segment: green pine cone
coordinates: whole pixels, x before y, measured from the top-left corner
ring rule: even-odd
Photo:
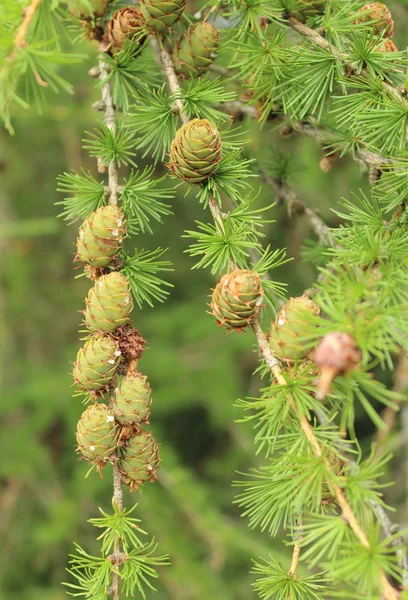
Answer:
[[[124,476],[126,484],[130,487],[132,491],[137,489],[146,481],[154,481],[157,477],[156,473],[159,463],[159,449],[151,433],[141,429],[140,432],[129,439],[127,446],[123,447],[121,451],[121,458],[120,463],[121,471]]]
[[[78,447],[78,451],[87,459],[100,467],[104,465],[115,450],[117,446],[118,430],[112,411],[104,404],[91,404],[82,414],[78,422],[76,436]]]
[[[218,168],[221,157],[221,141],[219,132],[213,124],[207,119],[193,119],[178,130],[175,137],[170,146],[168,167],[175,176],[190,183],[199,183],[215,174]]]
[[[115,374],[120,361],[121,353],[119,349],[119,343],[110,336],[98,335],[89,339],[82,348],[78,351],[76,360],[73,371],[73,378],[82,390],[94,391],[102,389],[110,383]]]
[[[230,330],[240,331],[255,320],[261,310],[263,298],[263,291],[259,275],[256,272],[248,270],[237,270],[223,276],[213,291],[212,298],[211,308],[218,324]]]
[[[183,36],[177,45],[173,56],[176,72],[183,77],[197,77],[205,73],[214,61],[213,53],[216,53],[218,48],[219,32],[211,23],[205,22],[200,22],[191,26]]]
[[[375,30],[375,34],[382,34],[383,32],[384,37],[392,37],[394,30],[394,22],[391,13],[385,4],[378,2],[365,4],[357,13],[367,13],[358,17],[356,23],[366,23]]]
[[[84,221],[79,231],[79,236],[77,240],[77,259],[90,264],[96,267],[102,267],[107,266],[120,250],[122,245],[123,239],[126,233],[125,218],[121,210],[117,206],[111,205],[103,206],[91,214],[89,218]]]
[[[111,332],[127,323],[130,319],[129,316],[134,307],[129,280],[119,272],[115,271],[106,275],[101,276],[96,282],[94,287],[90,289],[86,299],[85,322],[86,326],[92,331],[96,331]]]
[[[302,22],[305,22],[307,18],[315,16],[324,13],[326,6],[327,0],[298,0],[297,9],[291,13],[297,19]]]
[[[307,351],[303,343],[302,338],[308,331],[310,327],[310,317],[320,313],[320,309],[311,299],[306,296],[301,296],[296,298],[291,298],[277,315],[275,322],[271,327],[269,337],[269,344],[272,350],[277,357],[288,362],[291,362],[304,359],[307,355]]]
[[[115,415],[116,421],[122,425],[135,424],[137,425],[148,420],[150,414],[151,396],[151,389],[147,381],[147,377],[139,373],[132,373],[125,376],[120,382],[118,386],[115,390],[115,394],[113,400],[113,410]]]
[[[176,21],[180,18],[181,14],[184,9],[186,4],[186,0],[140,0],[139,7],[144,17],[147,26],[156,31],[162,32],[173,26]]]
[[[104,14],[107,7],[108,1],[106,0],[68,0],[68,9],[71,14],[76,17],[87,20],[92,20],[93,18],[100,17]]]

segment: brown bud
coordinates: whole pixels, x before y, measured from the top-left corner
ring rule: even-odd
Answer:
[[[325,173],[329,172],[334,164],[338,157],[337,153],[333,152],[329,154],[327,154],[322,158],[320,162],[320,167],[324,174]]]
[[[315,350],[314,359],[316,363],[321,369],[321,374],[317,386],[316,398],[322,400],[326,397],[330,390],[331,383],[337,375],[347,372],[355,368],[358,363],[361,359],[361,354],[356,345],[354,340],[349,334],[341,332],[333,332],[325,336]]]
[[[144,17],[139,9],[130,5],[116,11],[108,23],[107,28],[108,38],[113,52],[119,52],[123,47],[126,39],[131,39],[140,34],[139,45],[142,45],[146,39],[146,35],[141,35],[141,30],[145,23]]]

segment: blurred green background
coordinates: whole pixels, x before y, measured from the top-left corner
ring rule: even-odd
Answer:
[[[62,600],[66,593],[60,582],[66,579],[67,556],[74,541],[97,553],[96,530],[85,521],[97,515],[98,506],[109,509],[112,483],[109,465],[102,480],[94,471],[85,479],[88,465],[78,461],[74,446],[76,423],[83,409],[80,399],[72,397],[70,369],[79,346],[78,326],[89,281],[76,275],[72,260],[77,229],[58,219],[56,176],[65,171],[84,169],[96,174],[96,164],[81,148],[82,133],[93,128],[99,116],[89,108],[98,95],[87,73],[96,48],[83,44],[78,51],[88,52],[90,59],[64,72],[74,84],[75,96],[50,96],[46,113],[16,112],[14,137],[0,131],[0,248],[1,260],[0,327],[1,376],[0,465],[0,598],[10,600]],[[137,513],[144,528],[158,539],[161,553],[170,553],[172,565],[162,570],[156,598],[184,600],[248,600],[256,596],[251,589],[251,559],[269,554],[289,565],[290,549],[280,540],[250,529],[233,503],[235,474],[262,463],[262,457],[255,457],[251,426],[235,422],[243,416],[234,405],[235,399],[257,395],[261,382],[253,373],[258,362],[251,334],[227,335],[206,312],[209,292],[216,280],[202,271],[191,271],[193,262],[185,253],[188,242],[181,237],[185,229],[194,229],[194,219],[208,220],[194,196],[184,196],[184,186],[174,200],[173,215],[155,227],[154,235],[135,239],[138,248],[169,247],[168,257],[177,267],[168,279],[175,285],[166,304],[134,311],[132,320],[147,340],[149,348],[138,367],[147,375],[153,389],[152,429],[161,446],[162,466],[157,482],[133,494],[126,492],[126,506],[139,502]],[[365,168],[347,158],[338,160],[327,174],[318,167],[323,153],[314,140],[298,136],[282,137],[271,122],[260,131],[257,122],[243,124],[252,140],[250,151],[265,167],[276,150],[297,159],[291,184],[303,200],[316,209],[332,227],[340,222],[331,209],[339,206],[339,199],[368,188]],[[306,239],[314,236],[302,217],[289,218],[285,207],[277,205],[267,214],[277,221],[267,226],[265,241],[275,247],[287,247],[292,261],[273,275],[288,284],[288,295],[297,295],[314,282],[315,269],[302,261],[301,248]],[[400,506],[404,491],[399,435],[395,435],[395,470],[399,485],[388,492],[388,499]],[[373,429],[364,414],[357,414],[357,431],[369,441]],[[397,44],[403,33],[399,31],[407,14],[402,2],[397,2]],[[272,191],[263,185],[258,206],[271,204],[274,198]],[[157,166],[157,176],[165,174],[165,167]],[[254,194],[262,184],[254,179]]]

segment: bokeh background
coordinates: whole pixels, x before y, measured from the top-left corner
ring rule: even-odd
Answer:
[[[0,428],[0,600],[61,600],[67,595],[60,582],[66,580],[67,557],[74,541],[97,553],[96,530],[85,521],[98,514],[98,507],[109,508],[112,488],[110,467],[105,467],[103,480],[94,472],[85,480],[88,465],[78,461],[74,446],[76,423],[83,409],[80,399],[72,397],[71,364],[80,345],[78,328],[89,281],[77,276],[72,260],[77,229],[58,219],[56,176],[65,171],[84,169],[96,174],[96,164],[80,146],[84,131],[93,129],[99,116],[89,107],[99,96],[86,72],[94,64],[95,46],[78,42],[74,51],[87,53],[90,59],[63,72],[74,85],[75,96],[49,94],[49,106],[41,116],[32,111],[15,111],[15,136],[0,131],[0,250],[1,260],[0,319],[0,363],[1,385]],[[187,197],[183,186],[172,205],[173,215],[154,228],[154,235],[133,239],[139,248],[169,247],[168,256],[176,266],[169,278],[174,287],[166,304],[134,310],[133,321],[147,340],[149,349],[138,366],[147,375],[153,389],[152,431],[161,444],[162,468],[157,482],[132,495],[126,491],[126,505],[138,503],[137,515],[145,529],[157,538],[162,553],[169,552],[173,564],[161,571],[156,600],[249,600],[256,597],[251,588],[251,559],[269,554],[286,563],[291,550],[280,540],[250,529],[234,503],[233,480],[263,460],[255,456],[251,425],[236,422],[244,415],[234,404],[237,398],[255,397],[262,384],[258,376],[252,376],[258,362],[251,334],[227,335],[206,312],[209,292],[216,280],[208,273],[191,269],[193,262],[185,252],[189,242],[182,237],[184,230],[193,229],[195,219],[207,220],[208,216],[192,195]],[[346,157],[338,160],[327,174],[318,167],[323,153],[314,140],[279,134],[275,123],[267,123],[261,132],[256,122],[240,124],[252,141],[248,151],[275,174],[277,162],[282,165],[282,156],[289,160],[290,186],[333,227],[341,221],[332,211],[343,197],[351,199],[353,192],[368,191],[367,174],[363,166]],[[313,283],[317,271],[302,260],[302,245],[314,236],[303,217],[289,217],[286,207],[278,204],[267,213],[274,221],[265,228],[265,243],[287,248],[292,261],[274,273],[275,278],[288,283],[288,295],[297,295]],[[405,483],[403,440],[398,432],[387,441],[395,454],[391,476],[398,484],[385,494],[398,507],[397,520],[407,521],[404,507]],[[396,21],[396,43],[403,45],[408,13],[406,2],[388,2]],[[365,445],[372,440],[373,429],[365,414],[357,414],[357,432]],[[261,188],[258,206],[270,205],[275,199],[272,190],[254,179],[254,195]],[[165,175],[165,167],[157,166],[157,176]],[[139,168],[150,161],[138,159]]]

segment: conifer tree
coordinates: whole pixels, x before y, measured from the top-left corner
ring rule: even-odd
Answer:
[[[291,564],[282,564],[270,557],[254,557],[255,592],[263,599],[383,598],[390,600],[408,597],[408,565],[402,534],[392,528],[382,494],[384,470],[391,456],[381,448],[364,457],[355,432],[355,405],[360,404],[379,431],[385,426],[377,406],[396,408],[403,397],[376,378],[374,371],[392,371],[397,353],[407,353],[407,266],[406,201],[408,108],[405,52],[399,52],[393,42],[394,18],[385,4],[358,0],[238,0],[207,2],[194,14],[188,13],[184,1],[141,0],[136,7],[82,0],[41,13],[41,0],[33,0],[23,18],[15,13],[15,28],[0,77],[7,85],[0,98],[0,114],[11,132],[11,103],[26,103],[18,88],[20,79],[28,81],[31,97],[43,99],[37,88],[68,86],[53,69],[57,63],[80,59],[45,41],[46,26],[69,12],[73,26],[98,44],[99,64],[89,74],[99,79],[102,98],[94,107],[105,115],[98,128],[87,134],[83,145],[98,162],[98,171],[108,175],[106,185],[87,172],[63,174],[58,188],[66,194],[61,215],[71,222],[81,219],[76,258],[94,284],[87,297],[84,319],[86,339],[74,367],[75,382],[88,405],[78,423],[78,450],[100,472],[113,463],[114,513],[91,521],[104,529],[101,557],[90,556],[81,547],[71,559],[71,593],[94,599],[145,595],[166,557],[154,557],[155,545],[141,542],[132,510],[123,508],[122,483],[133,489],[154,478],[158,460],[158,448],[146,425],[151,411],[151,391],[145,377],[136,370],[145,341],[129,322],[132,306],[164,300],[168,292],[158,273],[171,269],[161,250],[126,252],[124,237],[151,231],[151,221],[167,216],[172,190],[159,188],[153,166],[164,162],[174,183],[187,187],[189,201],[198,201],[208,216],[184,233],[194,269],[208,268],[215,279],[210,306],[215,323],[231,335],[253,332],[264,384],[259,397],[238,400],[245,421],[253,421],[256,451],[265,462],[238,480],[236,502],[251,525],[276,536],[286,532],[292,551]],[[337,160],[347,154],[365,165],[371,188],[369,198],[362,193],[346,201],[337,213],[345,224],[330,230],[314,210],[298,199],[287,183],[278,154],[269,172],[256,165],[233,121],[246,118],[313,138],[323,146],[322,170],[335,169]],[[292,211],[306,215],[317,237],[304,254],[320,271],[315,285],[296,298],[287,298],[286,282],[273,280],[273,270],[289,261],[284,250],[263,243],[267,207],[255,208],[255,180],[270,186]],[[136,154],[150,157],[153,165],[141,173],[134,169]],[[132,169],[121,183],[119,167]],[[311,570],[308,574],[298,566],[302,562]]]

